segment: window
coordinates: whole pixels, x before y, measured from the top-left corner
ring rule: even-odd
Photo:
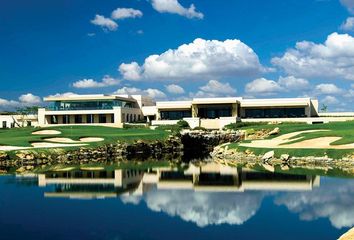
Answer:
[[[212,106],[210,107],[204,107],[198,108],[198,116],[201,118],[213,119],[221,117],[231,117],[232,115],[232,107],[230,106]]]
[[[79,124],[82,123],[82,115],[75,115],[75,123]]]
[[[126,122],[129,122],[129,114],[127,114],[126,117]]]
[[[50,123],[53,124],[58,124],[58,117],[55,115],[51,115],[50,118]]]
[[[7,128],[7,123],[8,122],[4,121],[2,123],[2,128]]]
[[[106,115],[104,114],[99,114],[99,123],[106,123],[107,122]]]
[[[302,117],[306,117],[305,110],[305,108],[267,108],[265,109],[245,109],[245,117],[248,118],[287,118]]]
[[[63,115],[63,124],[70,124],[70,116],[68,115]]]
[[[191,111],[189,110],[182,110],[178,111],[179,110],[175,111],[161,111],[160,113],[162,121],[163,120],[179,120],[187,117],[191,117]]]
[[[114,114],[109,115],[111,116],[111,123],[114,123]]]
[[[92,114],[88,114],[87,116],[86,114],[86,122],[89,123],[93,123],[94,121],[93,115]]]

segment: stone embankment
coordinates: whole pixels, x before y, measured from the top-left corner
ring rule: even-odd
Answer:
[[[340,169],[349,173],[354,173],[354,155],[349,156],[338,159],[334,159],[327,156],[320,157],[310,156],[302,157],[290,156],[287,154],[283,154],[278,157],[274,155],[274,151],[270,151],[262,155],[258,155],[254,154],[251,150],[247,150],[243,152],[239,152],[235,149],[228,149],[227,145],[221,145],[214,148],[214,149],[210,154],[213,161],[223,164],[228,165],[234,166],[239,165],[252,167],[255,165],[263,165],[264,168],[271,171],[274,171],[274,168],[278,166],[283,170],[287,170],[292,167],[297,167],[322,170],[336,169]]]

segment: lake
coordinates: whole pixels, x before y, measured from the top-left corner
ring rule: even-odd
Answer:
[[[214,164],[198,166],[190,164],[186,166],[123,169],[111,168],[66,168],[34,174],[0,176],[0,239],[105,239],[109,240],[122,239],[284,239],[336,239],[354,225],[354,178],[322,175],[316,175],[317,171],[276,172],[238,167],[231,167]]]

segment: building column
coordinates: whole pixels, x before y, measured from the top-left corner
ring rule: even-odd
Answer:
[[[39,108],[38,111],[38,122],[39,126],[43,126],[47,124],[46,120],[45,111],[46,111],[45,108]]]
[[[192,112],[192,117],[194,118],[198,117],[198,109],[197,105],[192,105],[192,110],[191,108]]]
[[[233,103],[232,106],[232,117],[238,117],[238,103]]]

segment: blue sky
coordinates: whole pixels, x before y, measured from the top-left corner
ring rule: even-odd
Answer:
[[[142,93],[161,99],[182,99],[207,96],[240,96],[254,98],[311,96],[328,105],[331,111],[354,111],[354,0],[270,0],[266,1],[254,0],[109,0],[102,1],[60,0],[3,0],[0,9],[0,111],[23,105],[41,104],[41,97],[57,94],[118,93]]]

